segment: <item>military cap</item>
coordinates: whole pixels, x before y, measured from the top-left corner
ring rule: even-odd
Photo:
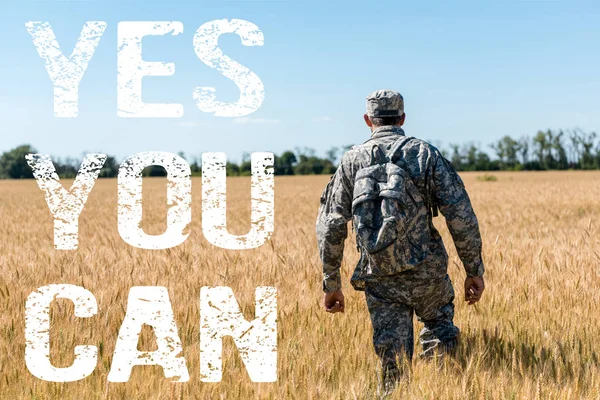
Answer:
[[[374,117],[398,117],[404,115],[404,104],[402,95],[395,91],[387,89],[382,90],[378,90],[367,96],[367,115]]]

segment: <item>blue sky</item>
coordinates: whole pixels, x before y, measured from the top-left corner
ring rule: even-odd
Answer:
[[[485,146],[504,135],[518,137],[548,128],[600,130],[600,5],[594,2],[436,1],[407,2],[317,1],[172,2],[167,0],[139,2],[10,2],[2,5],[0,24],[1,57],[0,64],[0,152],[26,142],[34,145],[38,151],[55,155],[80,157],[83,152],[101,151],[122,158],[137,152],[155,150],[176,152],[180,150],[193,157],[207,151],[225,151],[233,161],[239,161],[243,152],[266,151],[280,152],[298,147],[311,147],[322,155],[331,147],[366,141],[370,133],[362,120],[366,95],[376,89],[389,88],[400,91],[405,99],[406,133],[448,148],[449,143],[473,142]],[[196,86],[215,86],[220,101],[235,101],[239,94],[236,85],[198,60],[191,42],[196,29],[207,21],[224,18],[249,20],[260,27],[266,39],[263,47],[243,47],[238,36],[225,34],[219,40],[221,51],[259,75],[265,87],[266,98],[260,109],[242,120],[212,116],[197,109],[191,94]],[[125,119],[117,116],[116,91],[117,23],[121,21],[182,21],[184,34],[148,37],[143,42],[143,60],[175,63],[175,75],[168,77],[145,77],[142,96],[145,102],[184,104],[185,115],[178,119]],[[63,52],[70,55],[85,21],[102,20],[109,23],[79,87],[79,117],[68,119],[54,117],[52,83],[24,25],[28,21],[49,21]]]

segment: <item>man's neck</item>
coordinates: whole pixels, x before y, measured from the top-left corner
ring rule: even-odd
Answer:
[[[376,134],[376,133],[391,132],[399,134],[404,135],[404,132],[401,126],[402,125],[383,125],[385,126],[372,127],[371,131],[372,133],[371,137],[372,136]]]

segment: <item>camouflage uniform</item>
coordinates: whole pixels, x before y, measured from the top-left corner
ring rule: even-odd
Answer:
[[[440,235],[431,222],[438,209],[444,216],[458,253],[468,276],[483,276],[484,270],[481,254],[482,246],[478,223],[462,180],[451,165],[433,145],[416,138],[412,138],[399,150],[397,164],[407,171],[424,198],[431,200],[428,218],[430,233],[429,252],[424,261],[412,269],[390,276],[365,276],[365,258],[362,254],[351,280],[352,286],[357,290],[364,290],[373,328],[373,340],[375,349],[381,360],[385,379],[395,381],[400,373],[395,356],[405,356],[411,359],[413,354],[413,311],[424,327],[420,334],[420,342],[423,348],[423,356],[431,355],[436,348],[441,350],[453,346],[456,342],[459,330],[453,323],[454,309],[454,293],[451,281],[447,273],[448,256]],[[323,291],[328,292],[341,290],[340,267],[343,255],[344,243],[348,233],[347,224],[352,218],[352,205],[355,175],[359,169],[369,165],[370,159],[369,149],[375,143],[386,148],[406,133],[398,126],[381,126],[373,129],[371,137],[367,142],[353,147],[343,155],[340,165],[322,193],[316,227],[319,251],[323,266]],[[403,112],[403,100],[399,93],[387,90],[375,92],[368,97],[367,113],[372,116],[401,116]]]

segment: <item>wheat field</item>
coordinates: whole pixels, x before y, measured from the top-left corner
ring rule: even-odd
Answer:
[[[319,198],[329,176],[275,177],[275,229],[272,239],[257,250],[233,251],[214,247],[203,238],[201,227],[201,178],[193,179],[193,221],[188,239],[183,245],[164,251],[139,250],[126,244],[117,233],[117,180],[98,180],[80,217],[78,251],[55,251],[53,247],[53,223],[44,197],[34,181],[5,181],[0,183],[0,398],[10,399],[374,399],[379,364],[371,344],[371,328],[363,293],[353,291],[348,280],[358,257],[353,238],[347,239],[343,271],[347,313],[332,315],[322,311],[321,273],[314,230]],[[478,181],[479,172],[462,174],[479,220],[484,244],[486,291],[480,303],[469,308],[461,299],[465,275],[442,217],[435,218],[449,252],[449,272],[457,293],[455,323],[462,329],[462,342],[456,355],[439,365],[414,358],[412,368],[392,398],[439,399],[559,399],[600,398],[600,326],[598,308],[600,301],[600,201],[600,172],[527,172],[495,174],[498,181]],[[231,286],[247,320],[253,318],[256,286],[276,286],[278,293],[278,382],[261,384],[251,382],[231,338],[225,338],[223,378],[221,384],[200,382],[199,359],[199,295],[201,286]],[[168,287],[191,379],[186,383],[172,383],[164,377],[161,367],[135,366],[129,383],[106,383],[114,346],[126,308],[129,288],[139,285]],[[61,298],[52,304],[51,357],[54,366],[65,367],[73,363],[73,346],[87,343],[99,347],[99,360],[94,374],[78,382],[49,383],[33,377],[25,367],[24,308],[26,297],[38,287],[54,283],[71,283],[92,291],[98,302],[98,314],[90,318],[74,318],[72,303]],[[250,180],[246,177],[227,178],[229,233],[246,234],[250,221]],[[166,221],[166,179],[144,178],[144,230],[151,235],[164,232]],[[151,328],[143,330],[138,349],[151,351],[155,345]],[[421,327],[415,320],[415,335]]]

